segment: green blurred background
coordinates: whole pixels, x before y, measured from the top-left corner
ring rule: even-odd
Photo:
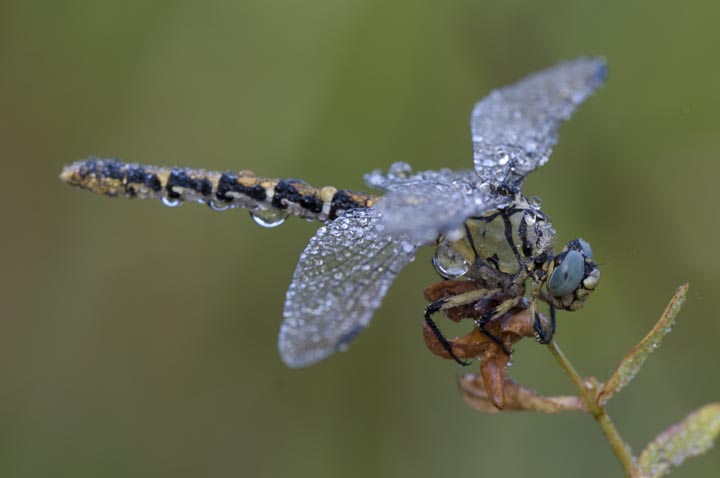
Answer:
[[[0,477],[251,476],[256,477],[481,476],[620,477],[620,469],[595,424],[586,415],[479,414],[464,404],[456,389],[457,366],[430,355],[421,340],[422,289],[436,279],[427,249],[401,274],[369,328],[347,352],[306,370],[288,370],[280,361],[275,346],[285,292],[298,256],[318,225],[294,219],[271,231],[255,226],[243,211],[216,213],[193,204],[170,210],[156,202],[110,200],[68,188],[56,179],[63,164],[89,155],[118,156],[129,161],[223,169],[250,169],[267,176],[300,177],[314,184],[363,189],[362,173],[404,159],[418,169],[471,167],[468,115],[476,99],[533,71],[579,55],[605,55],[611,68],[607,83],[563,129],[552,161],[526,181],[526,192],[541,195],[562,242],[580,235],[591,242],[603,274],[601,285],[582,312],[560,314],[557,339],[582,373],[606,377],[623,354],[650,329],[678,285],[690,280],[692,290],[678,325],[633,384],[610,404],[610,413],[637,453],[655,434],[702,404],[720,399],[719,307],[717,178],[720,173],[718,2],[430,1],[324,0],[303,1],[66,2],[5,0],[0,2],[0,147],[3,172],[0,299]],[[572,393],[572,387],[545,349],[527,340],[517,346],[512,376],[544,393]],[[685,465],[683,477],[717,477],[720,464],[718,450]]]

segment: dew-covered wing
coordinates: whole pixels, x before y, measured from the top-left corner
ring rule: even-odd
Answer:
[[[447,169],[436,171],[424,171],[413,174],[407,163],[395,163],[386,174],[376,171],[365,176],[366,183],[372,187],[385,190],[387,192],[372,208],[380,214],[379,224],[386,233],[406,235],[413,243],[420,245],[432,242],[441,234],[461,233],[462,227],[467,218],[481,214],[497,205],[497,199],[492,194],[488,185],[480,183],[476,173],[472,171],[462,171],[458,172]]]
[[[301,255],[286,297],[283,322],[279,337],[279,350],[284,363],[293,368],[306,366],[322,360],[339,350],[343,350],[360,331],[367,326],[374,312],[380,305],[383,297],[401,269],[413,259],[416,247],[409,242],[380,233],[377,229],[377,213],[371,209],[353,209],[318,230]]]
[[[413,172],[412,167],[407,162],[395,162],[390,167],[387,172],[376,170],[364,175],[364,179],[367,185],[372,188],[384,191],[390,191],[397,187],[410,183],[426,182],[431,183],[455,183],[460,182],[473,184],[479,182],[480,180],[476,172],[470,170],[456,171],[446,168],[438,170],[430,170],[417,172]]]
[[[547,161],[558,138],[558,128],[594,90],[602,84],[606,75],[606,64],[603,58],[582,58],[558,64],[551,68],[534,74],[510,86],[496,90],[475,105],[471,117],[471,127],[475,169],[482,180],[500,183],[520,183],[527,174]]]

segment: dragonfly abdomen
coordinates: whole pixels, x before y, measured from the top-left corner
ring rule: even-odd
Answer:
[[[189,168],[172,168],[126,163],[116,159],[91,158],[73,163],[65,167],[60,177],[66,183],[104,196],[147,199],[162,199],[168,205],[185,201],[205,203],[214,208],[240,207],[255,211],[278,210],[290,215],[323,221],[333,220],[344,211],[356,208],[371,207],[379,197],[329,187],[315,188],[302,181],[293,179],[278,179],[258,177],[251,171],[223,172]]]

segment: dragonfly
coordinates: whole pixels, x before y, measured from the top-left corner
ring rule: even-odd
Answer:
[[[575,238],[555,254],[555,231],[538,198],[522,194],[524,177],[547,162],[558,139],[559,128],[604,81],[607,69],[605,59],[585,57],[561,63],[494,91],[475,105],[470,120],[474,169],[463,171],[442,170],[414,172],[406,162],[396,162],[385,172],[377,170],[363,176],[368,186],[384,193],[380,196],[331,187],[316,188],[301,180],[258,177],[251,171],[225,172],[188,168],[151,166],[93,157],[65,166],[60,177],[66,183],[104,196],[161,200],[167,207],[189,202],[205,204],[214,210],[246,208],[257,224],[266,227],[277,227],[290,215],[324,223],[301,253],[286,295],[278,343],[281,359],[291,368],[309,366],[343,350],[367,327],[392,283],[421,247],[434,246],[433,266],[443,281],[465,281],[462,290],[434,300],[426,307],[423,318],[449,356],[465,366],[432,318],[437,312],[461,309],[481,312],[469,314],[475,328],[511,354],[502,338],[488,328],[494,321],[523,303],[530,309],[536,341],[547,344],[554,338],[556,310],[578,311],[599,282],[600,274],[587,241]],[[538,302],[549,306],[551,320],[540,320]]]

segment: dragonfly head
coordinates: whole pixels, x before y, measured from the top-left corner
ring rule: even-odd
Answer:
[[[569,242],[560,253],[556,255],[550,263],[548,273],[547,287],[552,304],[555,308],[565,310],[578,310],[583,306],[588,296],[596,287],[600,278],[600,272],[593,260],[591,247],[587,242],[578,238]]]

